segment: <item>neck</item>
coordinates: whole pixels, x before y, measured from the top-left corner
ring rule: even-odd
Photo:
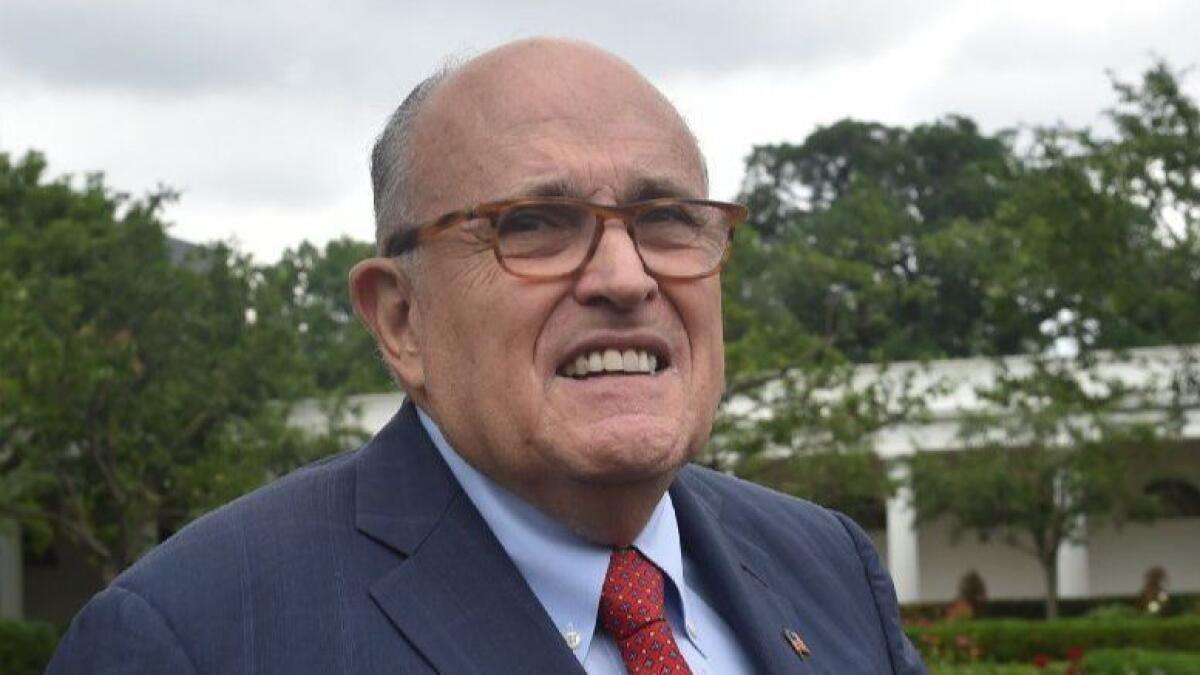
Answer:
[[[532,476],[511,470],[506,471],[503,464],[489,460],[486,453],[464,453],[458,449],[469,445],[457,445],[447,436],[444,424],[433,417],[437,431],[449,445],[449,449],[474,469],[581,536],[600,545],[619,547],[630,545],[642,531],[672,482],[679,467],[671,468],[664,473],[646,476],[631,480],[585,480],[542,472]],[[428,410],[423,399],[414,396],[415,403],[424,410]]]
[[[517,486],[509,486],[514,492],[537,508],[591,541],[607,546],[621,547],[630,545],[643,530],[673,479],[672,474],[641,482],[624,484],[575,484],[558,489],[527,490]]]

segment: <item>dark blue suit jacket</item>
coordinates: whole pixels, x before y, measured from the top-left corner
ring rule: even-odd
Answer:
[[[412,405],[408,403],[366,447],[314,464],[197,520],[143,558],[98,595],[75,617],[47,673],[196,674],[214,675],[428,673],[459,675],[494,673],[583,673],[582,668],[421,427]],[[701,569],[714,607],[733,629],[758,672],[838,675],[924,672],[917,655],[900,630],[893,587],[866,535],[849,519],[809,503],[691,465],[680,472],[671,489],[683,545]],[[809,646],[812,656],[802,661],[783,636],[784,629],[795,630]]]

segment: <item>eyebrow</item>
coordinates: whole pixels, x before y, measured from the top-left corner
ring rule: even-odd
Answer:
[[[633,185],[623,191],[621,203],[630,203],[668,197],[690,198],[699,197],[695,192],[668,178],[643,177],[638,179]],[[540,182],[536,181],[521,187],[510,196],[510,198],[535,197],[566,197],[587,199],[587,192],[577,183],[568,179],[559,178]]]
[[[538,182],[522,187],[514,197],[563,197],[584,198],[584,192],[580,186],[568,179],[553,179],[548,181]]]
[[[636,202],[667,197],[688,198],[702,197],[692,190],[688,189],[672,180],[664,178],[641,178],[634,184],[633,189],[626,194],[626,202]]]

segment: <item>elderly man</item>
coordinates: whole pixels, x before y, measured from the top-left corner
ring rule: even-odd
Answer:
[[[900,630],[893,588],[865,534],[844,516],[687,464],[706,442],[724,381],[719,278],[742,207],[706,200],[706,174],[694,139],[671,104],[630,66],[593,46],[538,38],[501,47],[419,85],[393,116],[374,150],[373,171],[380,257],[361,262],[350,275],[355,305],[409,401],[367,446],[300,471],[195,522],[122,575],[75,619],[50,673],[827,673],[917,673],[923,667]]]

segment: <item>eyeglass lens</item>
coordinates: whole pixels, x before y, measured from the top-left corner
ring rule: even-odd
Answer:
[[[583,263],[599,223],[595,212],[584,204],[520,204],[504,210],[496,216],[497,242],[498,250],[506,266],[514,273],[543,276],[570,274]],[[719,266],[728,242],[727,216],[719,207],[705,205],[678,203],[654,206],[638,212],[630,227],[634,241],[647,267],[651,272],[673,276],[703,275]]]

